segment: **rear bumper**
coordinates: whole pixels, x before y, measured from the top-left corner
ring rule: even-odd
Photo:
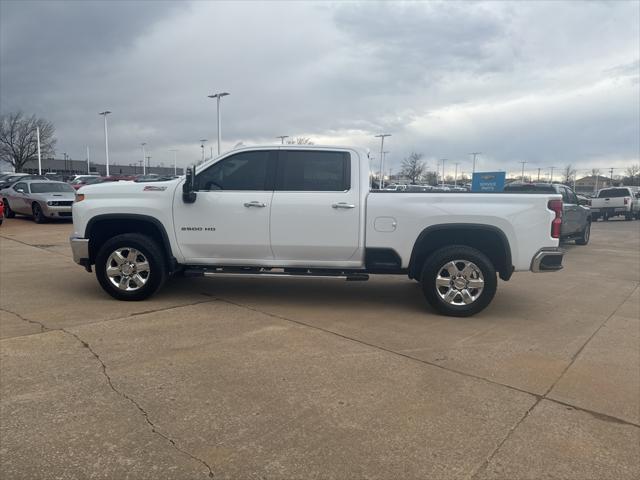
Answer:
[[[70,244],[73,256],[73,261],[83,266],[89,271],[91,267],[89,255],[89,240],[84,238],[76,237],[71,236],[70,239]]]
[[[563,268],[562,263],[564,251],[558,248],[546,248],[538,251],[532,260],[530,270],[533,272],[551,272],[560,270]]]

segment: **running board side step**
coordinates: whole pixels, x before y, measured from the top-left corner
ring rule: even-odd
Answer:
[[[299,278],[322,279],[339,279],[349,281],[368,281],[369,275],[364,273],[335,271],[292,269],[278,269],[244,268],[240,267],[238,268],[187,268],[182,272],[185,277],[215,277],[226,278],[233,277],[256,278],[268,277],[271,278]]]

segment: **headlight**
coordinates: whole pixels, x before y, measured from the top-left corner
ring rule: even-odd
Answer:
[[[47,205],[50,206],[55,206],[59,203],[55,201],[47,201]]]
[[[75,201],[76,203],[84,200],[85,199],[85,195],[84,194],[80,194],[76,193],[75,197]]]

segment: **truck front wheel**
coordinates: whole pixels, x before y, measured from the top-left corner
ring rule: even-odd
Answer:
[[[117,299],[130,301],[143,300],[149,297],[163,285],[167,277],[167,269],[165,259],[161,249],[153,239],[145,235],[134,233],[128,233],[115,236],[104,243],[97,255],[95,261],[96,276],[103,289],[113,297]]]
[[[478,250],[464,245],[454,245],[439,249],[429,256],[425,262],[422,271],[421,282],[424,295],[427,301],[435,310],[444,315],[462,317],[470,316],[479,312],[489,305],[495,294],[497,287],[496,271],[488,257]]]

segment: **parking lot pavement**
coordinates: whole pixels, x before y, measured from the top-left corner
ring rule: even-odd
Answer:
[[[437,316],[426,307],[416,282],[400,277],[382,276],[365,283],[345,283],[329,280],[174,279],[151,301],[126,303],[113,301],[102,292],[93,276],[72,263],[67,245],[70,224],[37,224],[14,218],[0,228],[0,478],[235,478],[239,477],[406,478],[639,478],[640,466],[640,222],[611,221],[594,223],[590,246],[566,245],[565,270],[554,274],[516,274],[510,282],[501,282],[494,303],[478,316],[462,319]]]

